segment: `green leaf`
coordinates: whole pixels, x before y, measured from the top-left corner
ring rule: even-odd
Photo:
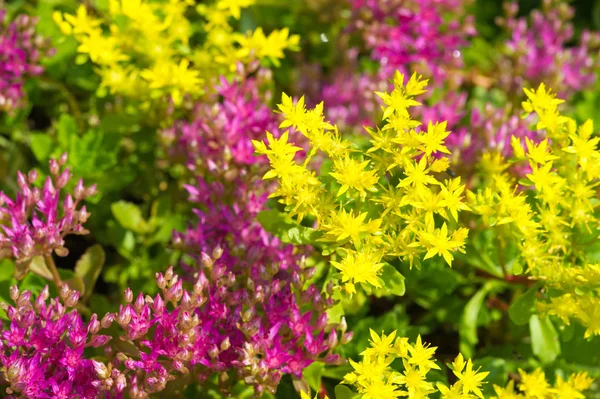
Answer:
[[[304,369],[302,373],[303,377],[311,388],[316,391],[319,391],[321,387],[321,382],[322,374],[324,366],[322,362],[313,362],[312,364]]]
[[[328,308],[326,311],[329,323],[337,323],[341,322],[342,317],[345,315],[343,303],[339,302],[337,304],[332,307]]]
[[[62,114],[59,119],[57,126],[57,135],[59,143],[62,148],[66,150],[70,150],[73,139],[77,137],[77,132],[78,130],[76,122],[70,115],[66,114]]]
[[[77,262],[75,266],[75,274],[82,279],[84,286],[83,296],[84,302],[92,294],[96,281],[100,274],[105,262],[105,253],[103,249],[100,245],[94,245],[86,250],[86,251]]]
[[[478,343],[477,328],[477,321],[484,301],[489,292],[497,287],[498,283],[494,281],[488,281],[469,301],[465,307],[461,318],[459,327],[460,341],[459,347],[462,354],[468,358],[473,356],[474,347]]]
[[[33,134],[30,137],[30,146],[33,153],[36,159],[41,162],[44,162],[48,160],[53,149],[53,142],[52,138],[48,135],[43,133]]]
[[[529,321],[532,349],[534,354],[544,363],[549,363],[555,360],[561,351],[558,334],[549,317],[541,318],[537,315],[533,315]]]
[[[29,266],[29,270],[34,273],[48,280],[53,280],[52,274],[48,268],[43,256],[36,256],[31,259]]]
[[[297,245],[315,243],[320,234],[315,229],[299,225],[290,218],[287,215],[276,210],[267,210],[260,212],[256,217],[266,231],[272,233],[279,238],[285,243],[289,243]]]
[[[11,260],[7,259],[1,259],[0,262],[0,281],[8,281],[12,280],[15,266],[13,262]]]
[[[385,263],[382,269],[381,279],[385,282],[385,287],[389,293],[399,296],[404,296],[406,289],[404,280],[405,280],[404,276],[395,268],[391,264]]]
[[[111,204],[111,210],[114,216],[121,226],[122,226],[126,229],[139,233],[146,231],[147,225],[146,221],[143,219],[141,210],[138,206],[132,203],[124,201],[119,201]]]
[[[528,290],[522,295],[517,298],[509,307],[508,312],[510,319],[517,325],[523,325],[527,324],[527,323],[534,312],[535,308],[536,295],[538,291],[539,287],[537,284]]]
[[[346,374],[351,373],[354,369],[348,364],[344,364],[344,365],[329,367],[324,368],[322,375],[322,377],[329,378],[337,380],[342,380]]]
[[[335,399],[351,399],[355,396],[351,389],[348,387],[344,385],[337,385],[334,390],[335,394]]]

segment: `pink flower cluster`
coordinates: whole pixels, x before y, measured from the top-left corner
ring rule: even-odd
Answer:
[[[348,341],[351,337],[344,326],[328,325],[325,310],[334,304],[329,292],[319,293],[315,286],[303,287],[314,270],[302,267],[301,254],[291,245],[286,245],[263,229],[256,217],[265,208],[269,187],[260,179],[267,168],[262,159],[253,156],[251,140],[263,138],[265,129],[277,135],[277,122],[266,104],[270,94],[261,92],[261,81],[266,77],[260,69],[255,77],[243,79],[239,82],[229,83],[223,80],[217,89],[218,101],[212,105],[201,104],[196,108],[192,122],[180,121],[164,133],[174,158],[182,157],[196,182],[186,186],[190,199],[197,207],[194,211],[199,220],[184,233],[175,233],[174,240],[193,260],[183,265],[187,276],[205,275],[206,303],[198,315],[211,325],[205,326],[211,337],[209,348],[215,353],[203,363],[210,372],[235,372],[258,392],[275,391],[283,374],[292,374],[300,378],[303,368],[317,360],[334,363],[340,360],[333,352],[339,340]],[[222,342],[227,342],[225,351],[221,351]],[[334,329],[341,328],[341,337]],[[216,252],[218,260],[210,259]]]
[[[462,50],[468,43],[467,38],[475,34],[472,16],[465,13],[469,0],[350,0],[352,15],[346,34],[359,33],[364,45],[358,48],[351,48],[346,55],[346,64],[332,72],[333,80],[324,86],[320,96],[325,102],[328,118],[342,127],[360,127],[372,124],[379,109],[380,102],[372,91],[390,90],[389,80],[397,70],[409,75],[415,71],[432,78],[431,83],[440,87],[457,88],[463,81],[463,63]],[[358,58],[364,52],[379,65],[375,71],[359,73]]]
[[[544,0],[542,10],[534,9],[528,17],[516,17],[519,9],[517,2],[511,1],[505,3],[506,18],[499,20],[511,36],[504,45],[504,52],[498,64],[498,84],[502,89],[521,95],[522,87],[535,86],[544,81],[564,98],[593,84],[596,78],[596,71],[600,64],[598,53],[600,49],[600,33],[584,31],[574,47],[570,42],[574,40],[574,28],[572,21],[574,9],[562,0]]]
[[[99,334],[100,328],[108,328],[112,321],[112,315],[107,315],[100,321],[94,313],[87,324],[75,308],[80,294],[63,285],[59,297],[48,301],[49,293],[47,286],[34,300],[30,291],[20,292],[16,286],[11,288],[10,297],[14,302],[14,306],[2,304],[10,323],[8,328],[3,328],[0,339],[0,384],[9,398],[47,398],[70,399],[76,397],[84,399],[96,399],[105,388],[103,382],[97,374],[96,369],[105,366],[84,356],[84,349],[91,347],[96,348],[105,346],[111,337]],[[116,390],[125,383],[124,378],[115,370]]]
[[[380,76],[391,76],[397,69],[406,74],[415,69],[426,76],[431,76],[434,82],[445,82],[449,79],[456,79],[460,76],[453,72],[463,67],[461,48],[467,44],[466,38],[475,34],[474,19],[471,15],[464,15],[465,10],[472,1],[468,0],[350,0],[354,16],[353,26],[361,31],[366,46],[370,51],[371,58],[381,64]]]
[[[36,19],[26,15],[21,15],[8,25],[5,21],[6,10],[0,9],[0,111],[12,111],[22,107],[25,94],[23,88],[25,77],[43,74],[43,68],[40,64],[40,58],[45,55],[50,55],[54,52],[49,47],[49,42],[35,33]]]
[[[34,256],[43,255],[49,255],[53,252],[60,256],[66,256],[69,252],[64,246],[64,237],[69,234],[87,234],[88,232],[83,226],[90,215],[86,210],[86,206],[80,206],[81,202],[85,199],[96,194],[96,186],[85,187],[82,180],[78,181],[71,194],[60,194],[71,179],[71,173],[68,168],[63,168],[67,160],[67,155],[63,154],[59,160],[51,160],[49,164],[50,175],[46,179],[41,189],[33,185],[39,176],[35,170],[30,171],[27,176],[19,171],[17,179],[19,190],[14,200],[0,191],[0,257],[11,257],[19,263],[25,263]]]

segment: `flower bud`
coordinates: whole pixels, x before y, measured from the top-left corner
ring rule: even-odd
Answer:
[[[216,260],[220,259],[223,253],[223,249],[219,246],[218,246],[214,248],[212,254],[213,259]]]
[[[10,287],[9,295],[12,300],[15,301],[19,298],[19,289],[17,285],[14,285]]]
[[[132,290],[128,287],[124,292],[124,301],[129,304],[130,303],[132,302],[133,298],[133,294]]]
[[[49,169],[51,174],[55,176],[60,172],[60,166],[56,160],[52,159],[49,162]]]
[[[65,300],[65,305],[69,307],[75,307],[75,306],[78,302],[80,295],[80,293],[78,291],[72,290],[69,294]]]
[[[58,161],[61,166],[64,166],[66,164],[68,157],[68,156],[67,152],[64,152],[60,157]]]
[[[92,360],[93,366],[96,373],[98,377],[99,378],[103,380],[109,377],[111,375],[110,374],[105,364],[101,362],[94,360]]]
[[[221,351],[225,351],[229,349],[231,345],[230,342],[229,337],[226,337],[221,343],[220,345]]]
[[[110,327],[114,321],[115,317],[113,313],[108,313],[104,315],[100,323],[102,328],[106,329]]]

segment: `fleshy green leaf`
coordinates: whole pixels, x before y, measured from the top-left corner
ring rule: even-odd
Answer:
[[[534,354],[544,363],[549,363],[555,360],[561,351],[559,338],[558,334],[549,317],[541,318],[537,315],[533,315],[529,321],[532,349]]]
[[[538,289],[538,284],[528,290],[522,295],[517,298],[510,306],[508,310],[509,316],[514,323],[518,325],[523,325],[527,324],[535,309],[535,304],[536,296]]]
[[[48,135],[43,133],[33,134],[30,137],[30,146],[33,153],[36,159],[41,162],[44,162],[48,160],[53,149],[53,142],[52,138]]]
[[[323,363],[318,362],[314,362],[303,370],[302,375],[312,390],[319,391],[321,387],[321,382],[322,374],[324,366]]]
[[[498,283],[494,281],[488,281],[469,301],[465,307],[463,314],[460,321],[459,331],[460,337],[460,351],[466,358],[473,357],[473,349],[478,342],[477,329],[477,323],[480,311],[483,305],[484,300],[490,291],[497,287]]]
[[[319,234],[315,229],[299,225],[286,215],[275,210],[266,210],[258,214],[257,218],[265,230],[280,238],[282,242],[298,245],[315,243],[319,235]]]
[[[92,293],[96,282],[105,263],[105,254],[103,248],[99,245],[95,245],[87,249],[87,250],[77,262],[75,268],[75,274],[81,278],[84,285],[83,297],[85,301]]]
[[[393,295],[402,296],[405,294],[406,289],[404,280],[405,280],[404,276],[395,268],[391,264],[385,263],[382,269],[381,279],[384,281],[386,290]]]
[[[140,208],[136,205],[132,203],[124,201],[119,201],[111,204],[111,210],[114,216],[121,226],[122,226],[126,229],[139,233],[146,231],[147,224],[142,215]]]
[[[335,399],[351,399],[355,396],[351,389],[348,387],[344,385],[337,385],[334,390],[335,394]]]

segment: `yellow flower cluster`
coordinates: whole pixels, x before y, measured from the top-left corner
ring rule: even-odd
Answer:
[[[513,267],[513,273],[518,274],[524,267],[532,278],[542,280],[549,289],[546,298],[538,303],[538,308],[545,313],[557,316],[568,324],[573,317],[578,320],[587,328],[585,336],[600,335],[600,266],[597,262],[597,243],[600,225],[600,219],[596,212],[600,203],[597,192],[600,175],[600,151],[596,148],[600,139],[593,134],[593,124],[590,119],[578,127],[573,119],[560,114],[557,107],[564,101],[556,98],[543,84],[536,90],[525,90],[528,100],[522,103],[527,116],[534,112],[537,116],[536,129],[545,131],[546,138],[537,144],[527,138],[524,148],[513,136],[512,145],[516,157],[506,162],[499,157],[487,164],[496,166],[487,168],[489,177],[488,186],[476,193],[468,192],[468,202],[475,213],[481,215],[485,227],[510,225],[515,228],[504,229],[499,226],[496,230],[504,242],[511,240],[519,245],[519,257]],[[531,169],[526,178],[518,180],[506,171],[510,165],[525,165]]]
[[[451,266],[454,251],[462,251],[468,232],[467,228],[456,228],[459,211],[469,209],[463,199],[464,186],[458,178],[441,180],[449,165],[448,159],[440,155],[450,153],[443,143],[449,133],[444,122],[425,126],[410,117],[409,108],[420,105],[414,97],[426,92],[427,81],[415,74],[404,84],[405,76],[396,72],[393,92],[376,93],[385,104],[381,129],[367,129],[372,139],[368,148],[357,148],[342,138],[336,126],[324,120],[322,102],[313,109],[306,109],[303,97],[294,103],[291,97],[284,94],[279,109],[284,117],[281,128],[293,128],[308,139],[307,157],[300,164],[297,159],[301,148],[289,142],[289,130],[277,138],[267,132],[267,144],[255,140],[254,145],[258,154],[266,154],[272,168],[263,178],[276,178],[279,184],[272,196],[280,199],[290,216],[296,216],[299,222],[307,216],[315,219],[322,234],[321,241],[341,257],[331,264],[341,272],[341,279],[348,293],[355,293],[355,284],[362,284],[364,288],[384,286],[380,276],[386,259],[398,258],[418,266],[421,258],[426,259],[439,255]],[[316,174],[312,164],[323,165],[323,172]]]
[[[407,397],[411,399],[426,399],[431,393],[439,392],[442,398],[461,398],[465,399],[478,397],[483,399],[482,385],[489,372],[482,372],[474,368],[471,359],[465,360],[460,353],[449,367],[458,380],[449,386],[439,382],[435,384],[427,380],[427,375],[432,369],[439,370],[440,368],[432,358],[437,348],[424,344],[419,336],[414,344],[408,343],[408,338],[402,337],[396,338],[396,330],[387,336],[383,332],[380,336],[371,329],[371,336],[370,347],[361,353],[363,360],[359,362],[349,361],[355,370],[344,377],[344,384],[354,385],[362,399],[389,399],[403,397]],[[391,363],[398,359],[402,361],[402,371],[398,371],[392,368]]]
[[[561,399],[585,399],[583,392],[589,389],[594,381],[586,372],[581,372],[573,374],[566,380],[559,374],[553,387],[547,380],[545,374],[541,369],[537,369],[530,373],[524,371],[519,369],[520,382],[518,386],[520,393],[515,392],[515,383],[512,379],[505,388],[495,385],[493,387],[496,395],[491,398],[492,399]]]
[[[107,13],[91,16],[84,4],[80,5],[75,15],[58,12],[54,13],[53,18],[64,34],[72,36],[78,41],[78,62],[83,63],[89,59],[97,66],[96,70],[101,79],[100,96],[108,92],[146,101],[169,96],[177,106],[185,96],[197,97],[210,87],[216,77],[234,72],[238,63],[247,64],[256,60],[269,60],[277,66],[285,49],[297,50],[299,42],[298,35],[290,35],[287,29],[271,32],[268,36],[259,28],[252,32],[242,33],[235,32],[231,22],[240,18],[241,9],[253,4],[255,0],[217,0],[210,5],[202,4],[195,8],[203,22],[203,43],[191,45],[190,41],[195,29],[192,23],[186,16],[190,14],[189,7],[195,4],[195,0],[164,0],[160,1],[136,0],[110,0]]]
[[[438,391],[441,399],[485,399],[482,387],[489,372],[474,369],[471,359],[465,360],[461,353],[448,366],[456,378],[456,382],[449,386],[441,382],[434,383],[427,380],[429,371],[441,369],[432,358],[437,348],[424,344],[419,336],[414,344],[410,344],[406,337],[396,337],[396,330],[387,336],[382,332],[381,337],[371,329],[370,347],[361,353],[362,361],[356,362],[349,360],[355,371],[346,374],[343,383],[356,387],[359,399],[391,399],[405,397],[412,399],[425,399]],[[530,373],[519,368],[518,392],[515,388],[515,381],[511,379],[505,387],[493,385],[494,395],[489,399],[585,399],[583,392],[589,389],[594,381],[586,372],[573,373],[566,381],[558,374],[554,386],[548,382],[542,369],[537,369]],[[392,363],[397,360],[402,360],[402,372],[392,367]],[[301,399],[310,399],[309,393],[302,392]]]

